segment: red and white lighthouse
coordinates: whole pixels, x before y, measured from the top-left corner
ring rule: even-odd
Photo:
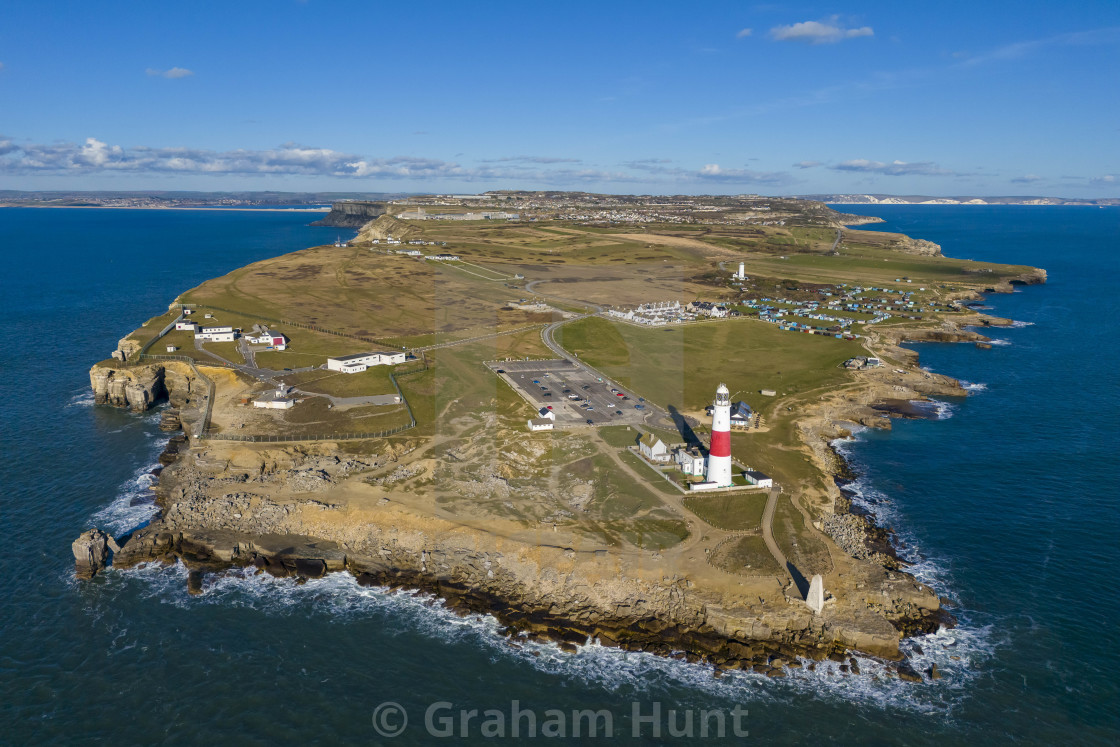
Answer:
[[[728,388],[722,383],[718,387],[713,403],[710,450],[707,462],[706,481],[716,483],[716,487],[732,486],[732,471],[730,441],[730,397]]]

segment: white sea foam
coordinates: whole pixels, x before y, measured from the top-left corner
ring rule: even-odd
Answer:
[[[991,338],[988,343],[994,346],[1007,346],[1012,345],[1012,342],[1009,340],[998,338]]]
[[[964,389],[970,392],[978,392],[987,390],[988,386],[983,383],[968,382],[961,379],[961,384]]]
[[[115,535],[130,531],[147,523],[158,511],[152,490],[157,478],[150,474],[153,466],[147,466],[138,469],[130,479],[123,483],[117,496],[111,503],[95,513],[90,519],[93,524]]]
[[[187,569],[181,565],[147,564],[119,574],[147,586],[148,596],[179,606],[216,605],[256,610],[264,614],[313,616],[333,625],[376,618],[383,636],[417,632],[441,641],[484,647],[494,656],[508,659],[552,675],[575,678],[613,692],[622,689],[653,695],[667,688],[682,687],[738,701],[788,700],[790,693],[921,712],[945,713],[960,699],[991,647],[986,631],[956,630],[916,638],[923,653],[910,656],[919,672],[936,663],[944,678],[918,688],[895,678],[889,662],[856,655],[861,674],[842,673],[837,662],[817,662],[815,671],[808,671],[809,660],[802,660],[802,669],[788,669],[786,678],[772,678],[753,672],[729,672],[717,679],[710,664],[694,664],[642,652],[625,651],[590,641],[568,654],[556,645],[503,636],[501,623],[487,614],[460,615],[429,594],[361,586],[349,573],[338,573],[300,583],[290,578],[275,578],[248,568],[206,577],[203,595],[191,596],[186,589]]]
[[[65,407],[89,407],[95,405],[95,396],[92,390],[85,388],[70,398]]]
[[[956,407],[950,403],[937,400],[933,400],[935,416],[939,420],[944,420],[950,418],[954,415]]]
[[[1034,322],[1018,321],[1016,320],[1011,322],[1010,328],[1022,328],[1034,325]]]

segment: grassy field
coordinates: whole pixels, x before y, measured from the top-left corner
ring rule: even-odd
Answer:
[[[630,426],[607,426],[599,429],[599,434],[606,442],[612,446],[623,448],[635,445],[641,433]]]
[[[851,341],[785,332],[773,325],[749,320],[732,320],[720,323],[648,329],[592,317],[562,326],[556,335],[563,346],[635,392],[663,406],[688,411],[700,410],[709,403],[719,383],[726,383],[735,399],[742,399],[758,410],[770,406],[773,401],[758,394],[760,389],[773,388],[785,393],[802,392],[847,381],[850,375],[838,366],[861,349]]]
[[[807,578],[816,573],[824,574],[831,570],[831,562],[827,548],[823,541],[813,533],[807,531],[803,515],[792,504],[788,495],[783,494],[778,500],[773,522],[773,538],[787,559]]]
[[[752,493],[699,495],[686,498],[684,502],[685,506],[714,527],[727,530],[759,530],[768,494],[762,491],[757,493]]]
[[[747,575],[780,575],[784,573],[766,547],[763,538],[758,534],[749,534],[744,536],[732,538],[720,545],[711,555],[710,562],[715,566],[729,572]]]
[[[354,397],[396,393],[390,378],[391,366],[374,366],[363,372],[351,374],[322,370],[301,373],[284,379],[288,383],[296,384],[301,391],[326,394],[338,397]]]

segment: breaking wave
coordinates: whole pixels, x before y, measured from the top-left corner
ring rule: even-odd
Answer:
[[[987,390],[987,384],[981,383],[969,382],[961,380],[961,385],[966,391],[973,392],[978,392]]]
[[[92,407],[95,403],[95,396],[92,390],[85,388],[70,398],[65,407]]]
[[[206,577],[201,595],[187,593],[187,570],[181,563],[166,567],[152,562],[127,571],[113,571],[109,574],[140,583],[146,596],[184,608],[205,605],[250,609],[269,615],[295,615],[322,620],[322,624],[348,624],[376,618],[381,636],[418,633],[442,642],[482,647],[491,655],[550,674],[589,683],[610,692],[635,691],[639,694],[655,694],[667,688],[684,688],[734,701],[787,702],[791,694],[916,712],[945,714],[963,697],[981,662],[991,655],[992,645],[987,631],[955,630],[924,636],[903,644],[919,672],[935,664],[943,677],[918,688],[895,677],[888,662],[870,657],[854,656],[861,674],[842,671],[838,662],[801,662],[801,668],[787,668],[785,677],[775,678],[750,671],[723,672],[717,679],[713,666],[609,647],[590,640],[569,654],[555,644],[503,636],[501,623],[487,614],[461,614],[427,593],[361,586],[348,572],[305,581],[273,577],[249,567]]]
[[[158,479],[150,473],[154,466],[146,466],[137,470],[132,477],[123,484],[117,497],[108,505],[93,514],[91,520],[93,524],[115,535],[122,534],[147,524],[160,511],[155,503],[152,488]]]

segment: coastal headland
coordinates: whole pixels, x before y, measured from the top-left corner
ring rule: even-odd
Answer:
[[[853,512],[842,488],[848,468],[830,445],[856,425],[889,428],[891,416],[920,416],[927,398],[967,396],[958,381],[922,370],[907,340],[988,343],[983,328],[1011,323],[971,308],[984,295],[1046,280],[1044,270],[952,259],[927,240],[850,228],[862,221],[814,202],[773,198],[631,198],[570,193],[499,192],[467,200],[417,198],[379,203],[353,239],[257,262],[183,292],[89,372],[97,403],[141,411],[167,401],[162,424],[172,433],[154,495],[159,512],[150,523],[121,538],[86,533],[73,547],[83,575],[152,561],[185,563],[193,592],[206,592],[207,576],[237,565],[303,578],[347,570],[364,583],[426,590],[459,609],[495,615],[513,637],[548,638],[566,647],[591,641],[772,674],[857,651],[895,661],[898,676],[918,681],[937,672],[916,672],[899,654],[899,639],[953,624],[936,591],[916,581],[891,549],[888,530]],[[653,443],[703,457],[711,441],[706,407],[723,382],[743,416],[730,437],[736,484],[715,490],[648,450]],[[374,353],[403,362],[347,368],[348,356]],[[810,580],[819,575],[826,593],[819,610],[806,603]],[[356,208],[343,202],[332,225],[353,224]]]

